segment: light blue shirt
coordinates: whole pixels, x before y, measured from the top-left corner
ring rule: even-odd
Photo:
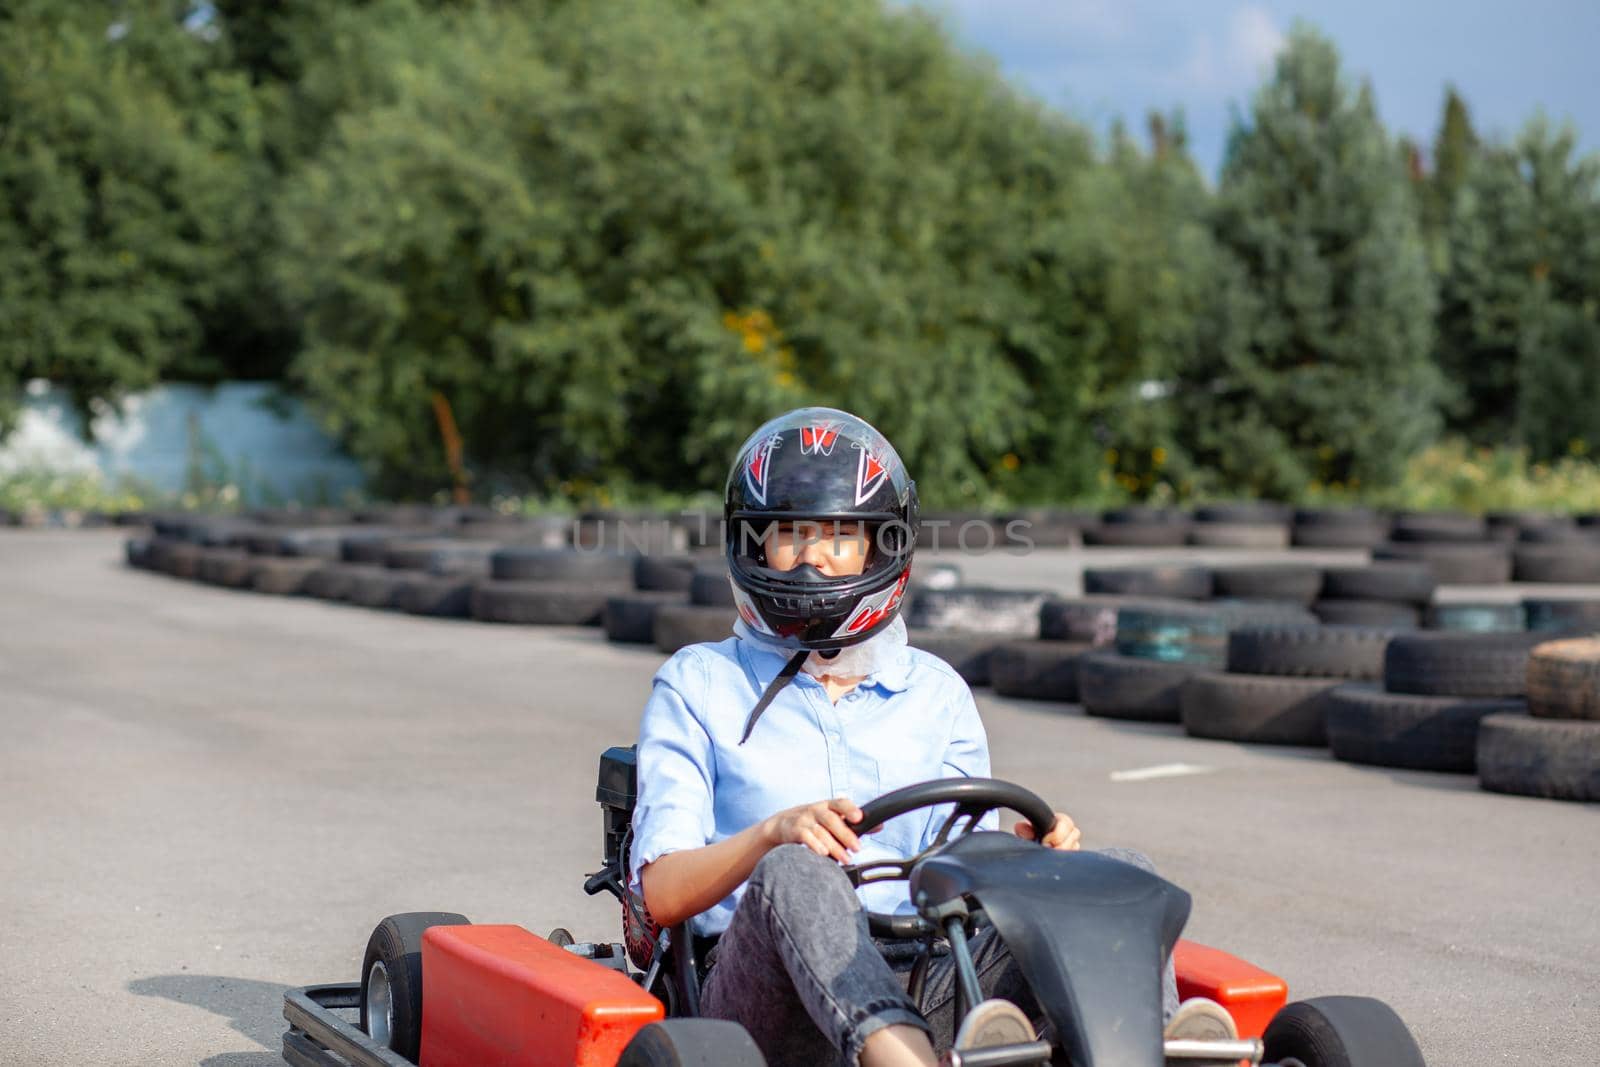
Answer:
[[[843,795],[860,804],[901,787],[935,778],[990,775],[987,740],[969,687],[949,665],[929,653],[903,646],[880,668],[834,705],[821,682],[802,672],[772,701],[743,747],[739,743],[746,720],[767,685],[784,666],[785,657],[732,637],[720,642],[685,646],[657,671],[642,720],[638,752],[638,799],[634,815],[629,880],[638,893],[640,868],[667,853],[701,847],[729,837],[783,809]],[[932,841],[947,809],[909,812],[864,839],[854,862],[914,855]],[[857,892],[866,907],[880,912],[911,912],[905,881],[866,886]],[[693,921],[697,935],[718,934],[726,928],[745,886]],[[991,812],[982,826],[995,829],[999,819]]]

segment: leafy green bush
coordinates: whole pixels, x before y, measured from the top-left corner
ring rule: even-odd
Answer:
[[[1375,492],[1345,485],[1311,484],[1300,500],[1315,505],[1361,504],[1419,510],[1442,509],[1475,512],[1524,509],[1574,513],[1600,510],[1600,466],[1590,456],[1593,446],[1583,441],[1571,441],[1568,454],[1552,462],[1537,462],[1525,448],[1475,446],[1460,437],[1451,437],[1419,453],[1407,462],[1403,478],[1395,485]]]

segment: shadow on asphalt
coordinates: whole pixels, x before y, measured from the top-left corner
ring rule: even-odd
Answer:
[[[263,1047],[258,1051],[222,1053],[199,1061],[198,1067],[281,1067],[281,1037],[285,1024],[281,1015],[284,992],[291,987],[275,983],[233,977],[184,973],[137,979],[127,984],[129,991],[137,995],[163,998],[178,1003],[202,1008],[227,1019],[233,1029]]]

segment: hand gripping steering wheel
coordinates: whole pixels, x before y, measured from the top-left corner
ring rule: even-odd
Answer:
[[[914,810],[945,804],[955,804],[953,812],[945,819],[932,843],[914,856],[842,866],[853,886],[908,879],[916,864],[947,844],[958,823],[962,834],[971,832],[986,813],[1003,807],[1021,815],[1030,822],[1040,842],[1054,825],[1055,813],[1049,804],[1032,792],[1014,783],[985,778],[946,778],[919,783],[891,792],[863,805],[861,822],[851,827],[859,835],[865,835],[890,820]],[[920,916],[867,911],[870,931],[877,937],[912,939],[927,935],[929,927]]]

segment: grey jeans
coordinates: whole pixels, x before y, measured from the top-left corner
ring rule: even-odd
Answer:
[[[939,1050],[953,1043],[956,981],[951,956],[933,958],[917,1003],[908,996],[909,970],[887,964],[872,936],[855,892],[838,864],[797,844],[770,851],[757,865],[721,942],[701,993],[701,1014],[742,1023],[772,1067],[813,1067],[824,1064],[856,1065],[864,1040],[882,1027],[903,1023],[926,1031]],[[1042,1015],[1018,969],[993,929],[985,926],[970,943],[983,996],[1009,999],[1037,1021]],[[1164,1017],[1170,1018],[1178,1003],[1175,975],[1169,960],[1164,980]],[[1101,853],[1153,871],[1153,865],[1140,852],[1110,848]]]

